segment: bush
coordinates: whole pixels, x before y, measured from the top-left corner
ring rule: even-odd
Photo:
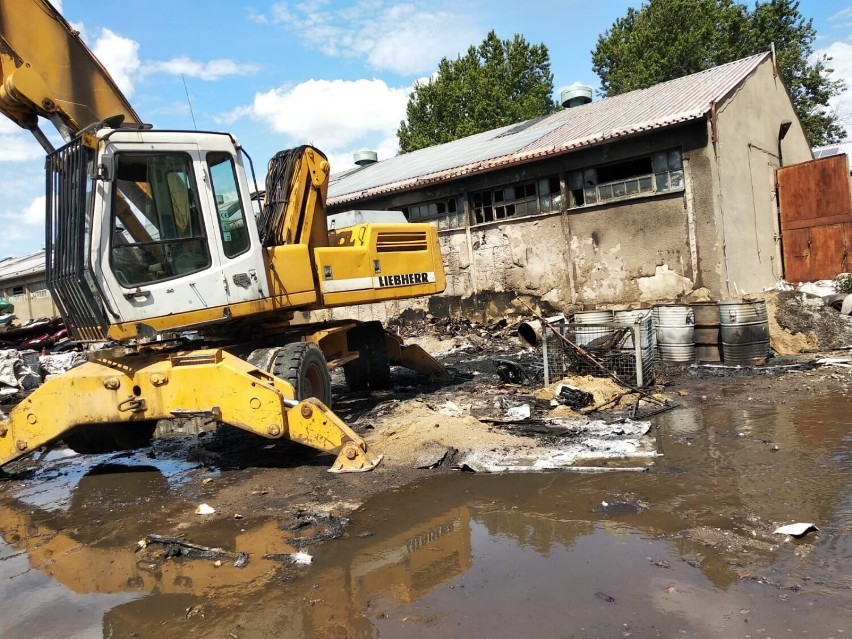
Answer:
[[[852,273],[840,273],[834,280],[834,286],[836,293],[848,294],[852,292]]]

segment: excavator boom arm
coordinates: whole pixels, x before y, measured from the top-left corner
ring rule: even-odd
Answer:
[[[48,143],[38,128],[38,116],[50,119],[67,141],[91,124],[116,116],[123,116],[125,124],[140,123],[140,119],[107,71],[81,39],[78,33],[47,0],[0,0],[0,111],[20,126],[33,132],[43,146]]]

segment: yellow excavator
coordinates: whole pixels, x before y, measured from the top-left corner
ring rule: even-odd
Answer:
[[[430,295],[443,291],[445,281],[436,227],[410,223],[397,212],[351,212],[328,216],[325,207],[330,164],[320,150],[307,146],[278,153],[269,163],[263,203],[249,185],[246,166],[254,177],[252,161],[233,134],[155,129],[143,122],[75,30],[46,0],[0,0],[0,111],[36,137],[46,151],[46,282],[72,337],[82,343],[104,343],[110,347],[89,351],[87,362],[45,382],[0,421],[0,466],[61,438],[77,452],[107,452],[146,445],[159,419],[201,415],[272,439],[285,438],[337,455],[331,471],[371,470],[381,459],[328,408],[331,401],[330,368],[342,367],[350,389],[387,389],[391,363],[438,376],[446,371],[417,346],[407,346],[376,322],[295,323],[294,313]],[[40,117],[52,121],[66,142],[56,149],[39,127]]]

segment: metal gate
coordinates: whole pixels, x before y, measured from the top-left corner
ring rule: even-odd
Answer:
[[[785,280],[792,282],[805,282],[833,278],[839,273],[852,271],[852,194],[850,190],[849,171],[846,154],[841,154],[781,168],[777,174]]]

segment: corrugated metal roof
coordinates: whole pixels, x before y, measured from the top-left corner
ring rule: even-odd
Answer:
[[[564,110],[522,125],[515,124],[474,135],[459,140],[397,156],[383,161],[331,176],[327,204],[334,205],[447,180],[552,155],[700,118],[710,111],[711,103],[721,101],[771,55],[763,53],[650,87]]]
[[[45,251],[40,251],[30,255],[19,257],[10,257],[0,260],[0,280],[7,280],[31,274],[45,271]]]
[[[815,159],[841,154],[845,154],[852,157],[852,142],[843,142],[814,148],[813,153]]]

